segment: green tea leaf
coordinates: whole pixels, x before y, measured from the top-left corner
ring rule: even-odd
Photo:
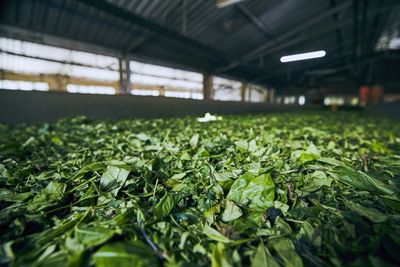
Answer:
[[[221,242],[226,243],[228,243],[233,242],[230,239],[223,235],[219,232],[213,228],[209,227],[210,226],[205,226],[203,229],[203,234],[207,235],[210,239]]]
[[[400,123],[370,116],[362,112],[305,112],[295,112],[223,117],[207,114],[208,121],[194,117],[151,119],[93,120],[83,117],[63,119],[56,122],[27,125],[0,125],[0,266],[158,266],[270,266],[363,266],[398,265],[397,252],[400,248],[400,180]]]
[[[284,263],[285,266],[290,267],[302,267],[303,265],[302,259],[299,257],[291,240],[286,238],[277,238],[279,239],[275,239],[271,240],[271,245],[273,248],[282,259]]]
[[[170,193],[166,193],[156,205],[154,208],[153,213],[158,219],[162,219],[167,216],[168,216],[170,212],[171,212],[175,205],[175,201],[174,196]]]
[[[211,261],[211,267],[231,267],[233,266],[230,262],[226,254],[225,250],[225,246],[221,243],[217,243],[212,252]]]
[[[52,205],[63,198],[63,194],[64,194],[66,188],[66,184],[64,183],[58,182],[54,182],[52,181],[38,194],[35,196],[33,200],[29,203],[28,210],[31,211],[39,211],[44,209]]]
[[[190,140],[190,145],[192,148],[193,149],[197,147],[198,142],[199,138],[199,134],[196,134],[192,136]]]
[[[222,214],[222,221],[227,222],[229,222],[237,219],[240,218],[243,214],[240,208],[232,201],[227,200],[225,203],[225,208]]]
[[[119,167],[115,166],[108,166],[106,171],[102,176],[100,180],[100,189],[104,192],[109,192],[113,197],[117,196],[119,190],[121,189],[125,182],[130,172],[130,171],[124,168]]]
[[[11,202],[19,202],[24,200],[31,196],[32,194],[31,192],[19,193],[15,193],[10,190],[4,188],[0,188],[0,201]]]
[[[257,222],[261,222],[261,215],[265,212],[267,208],[275,206],[273,202],[275,195],[274,190],[275,186],[273,180],[269,174],[263,174],[258,176],[248,173],[246,173],[235,181],[231,187],[229,192],[226,198],[240,204],[247,205],[249,209],[249,214],[252,219]]]
[[[266,248],[262,242],[261,242],[256,251],[252,259],[251,263],[251,267],[279,267],[280,265],[278,263],[270,253],[268,249]]]
[[[356,212],[360,215],[367,218],[368,219],[372,222],[375,223],[382,223],[389,219],[389,218],[393,218],[397,220],[398,221],[400,221],[400,215],[390,215],[382,213],[381,212],[377,210],[372,208],[366,207],[360,204],[347,201],[346,206],[350,209]]]
[[[77,242],[87,247],[93,247],[101,244],[105,242],[111,238],[114,234],[115,230],[103,227],[93,227],[95,226],[85,227],[80,226],[76,228],[75,229],[74,233]]]
[[[121,267],[136,266],[140,267],[155,266],[159,265],[157,259],[151,249],[141,242],[137,241],[132,242],[119,242],[105,245],[95,252],[93,256],[93,261],[96,267],[102,267],[117,266]]]
[[[338,174],[338,179],[343,182],[347,184],[351,185],[357,188],[380,194],[386,194],[391,195],[396,193],[395,189],[390,186],[385,184],[379,180],[365,173],[359,171],[355,171],[348,167],[343,166],[339,166],[336,170]]]
[[[318,170],[313,173],[310,176],[305,182],[306,183],[302,190],[307,192],[311,192],[315,191],[319,189],[323,186],[331,186],[332,180],[332,178],[328,178],[326,174],[323,172]]]

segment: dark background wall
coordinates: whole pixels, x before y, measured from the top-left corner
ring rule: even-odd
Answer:
[[[58,119],[83,115],[93,119],[149,118],[162,117],[178,117],[192,115],[201,116],[208,112],[215,114],[242,114],[259,113],[282,112],[299,112],[307,110],[320,110],[320,107],[303,106],[293,105],[281,105],[265,103],[251,103],[220,101],[208,101],[187,99],[169,98],[163,97],[120,95],[103,95],[73,94],[61,92],[17,91],[9,90],[0,90],[0,123],[12,124],[23,123],[27,123],[50,122]],[[363,112],[370,114],[385,116],[394,119],[400,120],[400,102],[389,103],[377,105],[364,108]]]
[[[263,103],[251,103],[216,101],[208,101],[160,97],[152,97],[124,95],[100,95],[74,94],[59,92],[20,91],[0,90],[0,123],[14,124],[19,123],[31,123],[53,121],[60,118],[72,117],[80,115],[84,115],[94,119],[98,119],[139,118],[170,117],[193,115],[203,115],[207,112],[214,114],[235,114],[256,113],[299,110],[304,109],[297,106],[286,106]]]
[[[397,102],[393,102],[376,105],[366,107],[364,110],[367,113],[373,115],[378,115],[390,118],[396,120],[400,120],[400,101],[395,101]]]

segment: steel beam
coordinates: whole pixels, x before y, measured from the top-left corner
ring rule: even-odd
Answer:
[[[37,30],[34,31],[19,27],[7,24],[0,23],[0,36],[16,39],[58,47],[75,50],[84,51],[86,52],[119,57],[121,54],[121,52],[117,50],[82,41],[57,36]]]
[[[303,35],[296,38],[288,42],[283,43],[270,49],[269,53],[273,53],[281,50],[285,48],[296,44],[302,41],[309,40],[314,37],[317,37],[323,34],[328,33],[334,30],[342,27],[347,26],[352,24],[353,20],[352,18],[345,20],[337,24],[335,24],[329,27],[325,27],[322,29],[318,31],[314,32],[307,36]],[[384,13],[389,11],[391,7],[381,7],[383,8],[368,11],[368,12],[366,16],[368,18],[375,16],[378,14]],[[253,78],[251,81],[256,82],[267,79],[265,78],[267,77],[260,76]],[[343,42],[342,45],[344,46],[346,42]],[[325,49],[329,52],[331,50],[329,49]],[[269,69],[265,69],[266,72]],[[344,52],[343,55],[345,54]]]
[[[359,67],[358,63],[359,59],[358,52],[359,52],[358,45],[358,34],[359,36],[358,27],[359,24],[358,19],[359,15],[358,11],[359,7],[359,1],[357,0],[353,0],[353,8],[352,6],[353,12],[353,55],[354,69],[354,73],[355,77],[357,77],[359,73]]]
[[[300,26],[293,29],[283,34],[271,41],[254,49],[242,57],[242,61],[246,62],[250,62],[251,60],[266,54],[269,52],[268,49],[275,47],[277,44],[297,35],[300,31],[305,30],[310,27],[316,24],[326,18],[350,6],[351,2],[346,1],[336,7],[323,12],[314,18],[305,23]],[[221,72],[226,71],[241,65],[240,62],[234,62],[218,70]]]
[[[195,49],[198,51],[197,56],[201,57],[204,56],[213,57],[219,61],[226,62],[239,62],[240,66],[241,64],[250,69],[257,70],[259,69],[255,66],[247,63],[236,57],[202,43],[191,38],[185,36],[149,20],[133,13],[129,11],[123,9],[113,4],[103,0],[77,0],[105,13],[114,16],[155,33],[168,38],[173,41],[185,45],[189,49]]]
[[[44,14],[42,18],[41,25],[41,27],[45,27],[47,18],[48,17],[48,13],[49,11],[50,5],[45,5]]]
[[[187,0],[182,0],[182,35],[186,36],[187,34]]]
[[[66,2],[66,0],[62,0],[61,6],[57,13],[56,20],[54,24],[53,25],[52,32],[56,31],[60,21],[62,17],[62,12],[65,6]]]
[[[343,53],[343,39],[341,29],[339,26],[336,30],[336,36],[340,52],[341,53]],[[339,15],[340,14],[337,13],[333,14],[333,19],[336,24],[338,24],[340,20]],[[330,2],[331,8],[335,8],[337,5],[336,0],[330,0]]]
[[[103,0],[78,0],[79,2],[84,3],[94,8],[102,11],[110,15],[118,17],[129,22],[137,25],[143,28],[159,34],[163,36],[167,37],[174,41],[182,43],[190,47],[198,49],[210,55],[225,61],[233,61],[232,56],[228,55],[223,52],[208,46],[204,44],[182,35],[176,32],[144,18],[126,10],[120,8],[110,3]]]
[[[267,28],[267,26],[258,18],[244,5],[240,3],[236,5],[236,8],[251,21],[256,28],[268,39],[273,38],[273,36],[266,30]]]

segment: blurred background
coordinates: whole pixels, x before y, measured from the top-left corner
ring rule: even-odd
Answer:
[[[0,121],[9,123],[43,121],[79,115],[85,115],[96,118],[151,117],[203,114],[209,111],[217,113],[240,113],[316,109],[362,109],[395,117],[400,115],[400,1],[393,0],[178,0],[0,0]]]

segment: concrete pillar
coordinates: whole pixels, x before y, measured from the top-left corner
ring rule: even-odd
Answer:
[[[44,79],[49,85],[49,90],[52,91],[66,91],[66,87],[68,83],[68,77],[63,75],[55,74],[57,75],[50,75],[45,78]],[[43,80],[43,77],[44,76],[39,77]]]
[[[246,97],[245,97],[247,85],[247,83],[242,83],[241,88],[241,101],[244,102],[246,101]]]
[[[262,92],[261,90],[263,98],[263,102],[268,102],[269,94],[269,90],[265,88],[262,88]]]
[[[276,103],[276,90],[274,89],[270,89],[269,92],[269,102],[272,103]]]
[[[203,77],[203,99],[206,100],[211,100],[212,96],[213,82],[213,76],[208,74],[204,74]]]
[[[130,74],[131,76],[129,60],[127,56],[125,56],[120,58],[119,59],[119,64],[120,84],[120,94],[129,94],[131,89]]]
[[[248,100],[247,98],[248,102],[251,102],[252,91],[253,89],[251,85],[250,86],[249,85],[247,89],[248,95]]]
[[[160,86],[159,89],[160,96],[165,96],[165,87],[164,86]]]

